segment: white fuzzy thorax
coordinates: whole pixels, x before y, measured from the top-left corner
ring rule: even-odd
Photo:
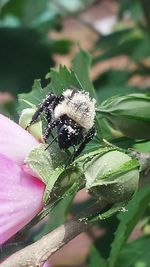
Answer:
[[[90,98],[88,93],[83,91],[78,91],[76,92],[72,95],[73,90],[69,89],[67,89],[63,94],[65,98],[61,103],[57,105],[54,111],[54,115],[55,119],[57,119],[63,115],[65,115],[65,114],[70,118],[86,129],[88,130],[93,126],[95,117],[95,99],[92,99]]]

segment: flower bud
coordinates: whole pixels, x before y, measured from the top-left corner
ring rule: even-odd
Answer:
[[[138,171],[139,164],[137,160],[132,158],[126,154],[122,152],[115,150],[104,148],[98,151],[101,151],[93,157],[84,164],[84,173],[86,181],[86,187],[92,195],[99,199],[102,197],[106,199],[111,203],[116,203],[121,201],[128,200],[135,192],[137,190],[139,177],[139,169]]]
[[[35,112],[35,109],[31,108],[28,108],[23,110],[19,119],[19,124],[22,128],[26,129],[26,128],[29,124],[31,121],[32,117]],[[43,137],[42,134],[42,124],[41,120],[38,120],[38,121],[28,127],[28,129],[29,133],[35,137],[38,141],[44,143]]]
[[[149,139],[150,137],[150,96],[145,94],[132,94],[128,95],[121,96],[115,96],[103,102],[97,111],[100,112],[103,117],[109,122],[111,126],[117,130],[118,130],[124,135],[130,138],[137,139]]]

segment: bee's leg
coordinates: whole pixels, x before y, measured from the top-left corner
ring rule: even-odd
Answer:
[[[29,123],[25,129],[27,130],[30,126],[32,124],[37,121],[38,117],[39,117],[43,110],[43,106],[41,104],[38,109],[37,109],[32,117],[31,121]]]
[[[56,138],[52,135],[51,131],[59,124],[60,120],[61,119],[57,119],[57,120],[49,122],[47,127],[44,132],[44,136],[43,137],[45,141],[49,138],[49,137],[51,134],[54,138],[56,142]]]
[[[84,138],[83,142],[81,143],[77,150],[75,150],[71,157],[71,162],[73,162],[78,155],[83,151],[87,143],[89,143],[93,138],[95,134],[95,127],[93,126],[87,133]]]
[[[55,122],[51,123],[53,122],[49,123],[47,127],[44,132],[44,136],[43,137],[45,141],[48,139],[51,133],[52,129],[54,129],[56,127],[56,123]]]
[[[26,129],[32,124],[37,121],[38,118],[43,111],[45,109],[54,101],[57,99],[57,95],[56,97],[55,95],[50,93],[40,105],[36,111],[35,111],[34,115],[33,115],[31,120],[29,124],[27,125]]]

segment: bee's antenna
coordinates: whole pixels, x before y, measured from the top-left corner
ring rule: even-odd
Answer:
[[[55,136],[51,142],[50,141],[50,145],[49,143],[48,146],[44,149],[47,150],[57,138],[57,136]]]

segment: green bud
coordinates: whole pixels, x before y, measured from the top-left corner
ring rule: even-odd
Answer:
[[[103,102],[99,108],[96,110],[110,123],[111,127],[112,127],[119,131],[124,135],[130,138],[139,139],[149,139],[150,137],[150,95],[142,94],[131,94],[129,95],[119,96],[115,96]]]
[[[54,201],[54,199],[58,199],[62,197],[64,197],[62,198],[69,196],[67,195],[72,195],[73,198],[76,191],[77,192],[78,190],[81,186],[82,182],[82,178],[83,176],[78,169],[73,166],[70,166],[61,173],[58,178],[55,184],[54,185],[53,189],[50,196],[51,196]],[[46,197],[45,200],[47,200]]]
[[[107,199],[108,202],[112,203],[116,203],[121,201],[128,200],[135,192],[137,190],[139,177],[139,169],[138,171],[139,164],[137,160],[132,158],[126,154],[122,152],[113,149],[103,148],[104,149],[99,149],[99,153],[95,154],[93,157],[89,157],[89,159],[84,161],[86,162],[83,167],[86,181],[86,187],[92,195],[99,199],[102,197]]]
[[[28,173],[33,174],[44,182],[46,186],[44,195],[43,197],[44,203],[48,203],[50,197],[53,202],[54,199],[58,199],[65,195],[67,191],[71,188],[71,190],[78,188],[79,174],[80,176],[79,170],[73,166],[72,166],[67,169],[63,167],[64,163],[66,163],[68,159],[68,158],[67,154],[54,146],[50,146],[49,151],[46,148],[47,146],[43,144],[40,144],[37,146],[32,150],[30,152],[26,157],[24,163],[25,163],[24,168]]]
[[[23,110],[19,119],[19,124],[22,128],[26,129],[26,128],[29,124],[31,121],[32,117],[35,112],[35,109],[31,108],[28,108]],[[33,124],[32,125],[28,127],[28,132],[32,135],[40,142],[44,143],[42,132],[42,124],[41,120],[39,120]]]

